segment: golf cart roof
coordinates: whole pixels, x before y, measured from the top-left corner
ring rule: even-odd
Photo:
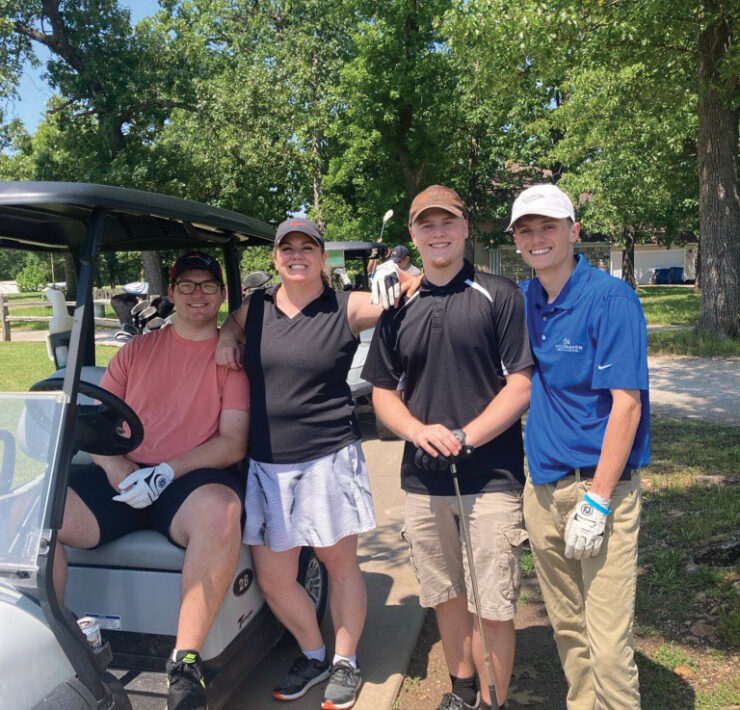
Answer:
[[[381,242],[343,241],[329,241],[325,242],[325,251],[340,251],[344,252],[345,259],[383,257],[388,249],[387,245]]]
[[[126,251],[220,247],[230,244],[237,246],[273,243],[274,230],[270,225],[235,212],[184,199],[132,189],[84,183],[54,182],[0,182],[0,248],[51,251],[76,249],[82,245],[89,223],[98,210],[106,211],[105,224],[99,239],[99,248],[104,251]]]

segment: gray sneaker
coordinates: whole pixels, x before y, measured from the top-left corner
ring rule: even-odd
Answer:
[[[346,661],[341,660],[333,665],[329,682],[325,690],[323,702],[321,706],[322,710],[346,710],[353,707],[357,699],[357,695],[362,684],[362,678],[359,670]]]
[[[449,692],[450,693],[445,693],[437,710],[477,710],[480,706],[480,694],[477,695],[475,704],[473,705],[468,704],[455,693]]]
[[[326,679],[329,675],[330,663],[328,658],[322,662],[313,659],[309,659],[302,653],[298,653],[288,673],[273,691],[273,695],[277,700],[286,701],[294,700],[303,696],[310,688]]]

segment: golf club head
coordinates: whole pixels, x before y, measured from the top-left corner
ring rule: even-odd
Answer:
[[[149,319],[157,315],[157,311],[156,307],[150,305],[146,308],[140,312],[139,316],[142,322],[146,322]]]
[[[146,299],[139,302],[132,308],[131,313],[133,315],[138,315],[151,306],[150,300]]]
[[[133,335],[130,332],[122,330],[118,330],[114,335],[114,339],[119,342],[126,342],[132,339]]]
[[[251,272],[243,279],[242,286],[245,289],[254,289],[262,287],[272,279],[272,275],[264,271],[259,270]]]
[[[164,319],[158,316],[156,316],[147,321],[145,328],[145,330],[150,330],[148,331],[155,330],[161,328],[165,321]]]

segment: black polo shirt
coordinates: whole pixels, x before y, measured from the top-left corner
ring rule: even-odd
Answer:
[[[253,293],[250,297],[245,328],[244,364],[250,383],[250,423],[249,454],[256,460],[269,463],[299,463],[328,455],[359,439],[361,435],[347,378],[359,341],[352,331],[346,316],[350,292],[337,293],[329,287],[291,319],[278,308],[275,299],[276,287]]]
[[[461,428],[481,413],[505,384],[505,373],[513,373],[533,365],[526,324],[523,294],[514,283],[502,277],[477,272],[467,260],[461,271],[445,286],[435,286],[424,277],[420,290],[397,309],[384,313],[375,331],[362,376],[378,388],[396,390],[402,380],[406,405],[415,417],[428,424],[440,423],[451,429]],[[470,493],[500,489],[504,480],[524,482],[521,423],[517,422],[495,439],[476,449],[473,456],[458,465],[462,493]],[[405,491],[435,495],[455,495],[449,473],[428,472],[416,467],[413,462],[415,447],[406,441],[402,465],[402,487]]]

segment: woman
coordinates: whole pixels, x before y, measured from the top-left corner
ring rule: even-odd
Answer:
[[[336,292],[329,287],[323,271],[326,261],[323,237],[316,223],[301,217],[284,221],[276,231],[273,261],[282,283],[254,294],[224,323],[217,352],[218,364],[240,367],[240,342],[245,338],[244,365],[251,384],[250,465],[247,488],[245,542],[251,545],[259,584],[273,612],[295,637],[301,650],[288,673],[272,693],[279,700],[294,700],[304,695],[309,688],[330,676],[322,708],[333,710],[353,707],[362,681],[355,654],[366,616],[367,595],[357,558],[357,535],[376,526],[366,465],[360,445],[360,431],[346,377],[359,342],[359,332],[375,325],[383,309],[370,303],[370,294],[359,292]],[[296,580],[301,546],[313,546],[331,578],[330,608],[336,636],[334,659],[329,663],[310,597]],[[419,283],[401,275],[408,287]]]

